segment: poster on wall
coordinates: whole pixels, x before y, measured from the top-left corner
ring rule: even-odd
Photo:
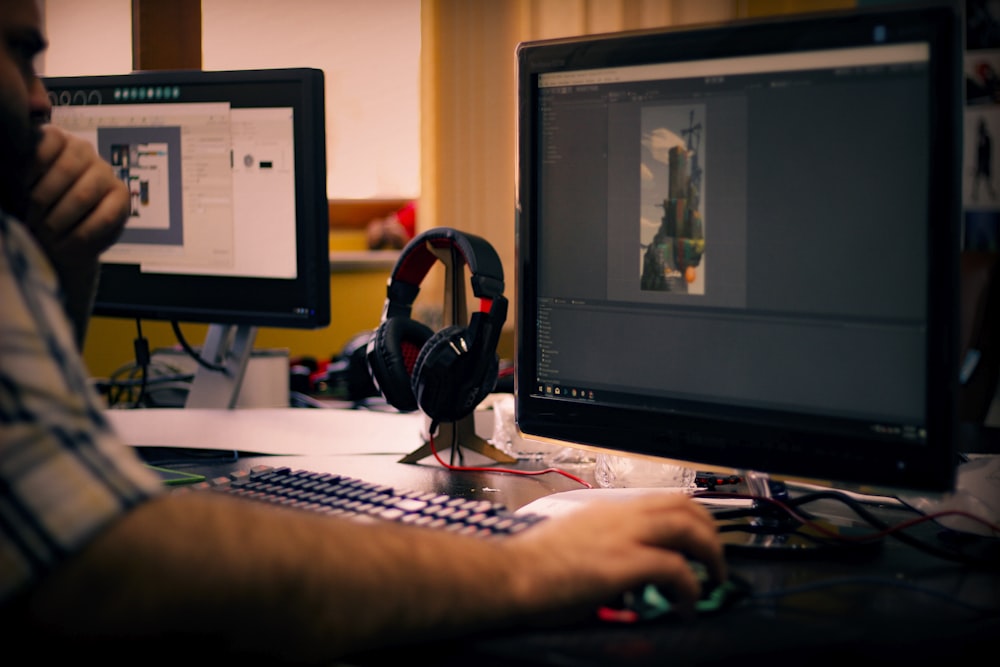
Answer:
[[[1000,251],[1000,183],[997,172],[997,145],[1000,140],[1000,0],[965,0],[965,55],[964,59],[965,93],[963,162],[962,176],[964,221],[962,239],[963,250]]]

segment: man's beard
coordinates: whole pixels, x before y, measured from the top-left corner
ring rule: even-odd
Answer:
[[[27,180],[28,171],[35,158],[38,145],[41,139],[41,129],[26,118],[16,116],[9,107],[0,100],[0,209],[23,220],[28,208],[29,198],[29,188]]]

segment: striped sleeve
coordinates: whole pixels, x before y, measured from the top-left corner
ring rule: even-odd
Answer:
[[[113,432],[102,411],[100,400],[91,386],[60,300],[54,271],[22,224],[0,213],[0,602],[31,585],[57,564],[84,546],[102,527],[132,507],[163,491],[160,481]]]

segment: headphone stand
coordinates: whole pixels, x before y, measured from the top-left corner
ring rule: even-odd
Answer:
[[[454,452],[461,446],[500,463],[516,463],[517,459],[503,452],[475,433],[474,415],[471,414],[456,422],[443,422],[438,425],[438,433],[434,440],[437,445],[450,443]],[[417,463],[433,453],[429,440],[418,449],[400,459],[400,463]]]
[[[464,287],[464,262],[455,262],[454,254],[455,250],[450,248],[442,249],[431,247],[430,251],[445,265],[445,288],[443,312],[443,325],[449,326],[459,322],[468,321],[466,294]],[[440,443],[450,444],[453,450],[464,447],[500,463],[516,463],[517,459],[501,451],[475,433],[474,411],[456,422],[443,422],[439,424],[438,434],[435,440]],[[428,434],[428,441],[418,449],[400,459],[400,463],[417,463],[433,453],[430,439],[434,434]]]

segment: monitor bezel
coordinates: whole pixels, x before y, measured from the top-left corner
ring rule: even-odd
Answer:
[[[517,50],[518,91],[517,260],[517,361],[515,375],[515,411],[517,427],[524,436],[607,451],[664,457],[714,469],[746,470],[868,488],[939,492],[951,490],[955,483],[959,352],[957,299],[960,213],[961,61],[960,17],[948,7],[926,7],[896,10],[835,12],[794,18],[738,21],[724,24],[525,42]],[[928,293],[926,444],[893,442],[877,435],[845,437],[841,434],[811,429],[795,415],[718,410],[697,414],[683,410],[632,409],[558,399],[536,392],[538,294],[534,279],[538,270],[537,228],[538,180],[531,157],[538,151],[537,81],[540,73],[657,62],[694,60],[871,44],[872,28],[884,25],[889,42],[924,40],[930,45],[930,126],[936,130],[929,158],[936,167],[927,189],[929,220],[939,221],[928,229],[928,253],[936,272]]]
[[[126,74],[42,78],[54,106],[68,99],[71,104],[87,99],[95,91],[100,92],[101,104],[154,102],[150,100],[113,99],[115,88],[140,89],[178,87],[179,98],[154,101],[158,104],[193,102],[232,102],[234,107],[289,107],[293,109],[295,181],[296,278],[288,280],[275,278],[143,273],[135,266],[103,264],[93,311],[95,315],[122,318],[302,329],[317,329],[330,324],[329,207],[326,191],[325,97],[323,71],[311,68],[282,68],[217,71],[191,70],[139,71]]]

